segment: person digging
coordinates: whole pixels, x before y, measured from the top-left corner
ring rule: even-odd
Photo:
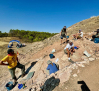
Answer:
[[[72,63],[75,63],[71,60],[70,55],[73,55],[74,51],[75,53],[74,46],[72,41],[71,39],[64,49],[64,53],[67,54],[68,58],[68,61]]]
[[[10,49],[8,49],[7,53],[9,54],[4,58],[1,60],[0,65],[4,65],[8,66],[8,68],[13,80],[14,80],[14,85],[17,80],[16,76],[15,75],[15,70],[16,68],[20,68],[22,73],[21,77],[24,77],[26,75],[25,72],[25,66],[19,63],[18,58],[16,53],[14,53],[14,50]],[[7,63],[8,64],[5,63],[6,61]]]
[[[62,45],[62,42],[63,38],[66,38],[66,42],[67,44],[67,39],[66,34],[67,36],[66,27],[65,25],[62,30],[61,28],[60,37],[61,35],[61,44],[59,45]]]

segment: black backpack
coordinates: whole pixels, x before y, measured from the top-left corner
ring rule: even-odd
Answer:
[[[47,79],[44,84],[41,88],[42,90],[40,91],[52,91],[55,87],[59,85],[60,80],[59,79],[55,79],[55,77],[50,77],[52,78]]]

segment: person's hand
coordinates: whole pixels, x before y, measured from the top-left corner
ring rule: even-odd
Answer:
[[[99,35],[95,36],[99,38]]]

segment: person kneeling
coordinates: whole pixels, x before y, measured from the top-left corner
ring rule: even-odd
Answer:
[[[59,69],[59,65],[54,64],[56,63],[51,63],[53,62],[49,60],[47,62],[48,66],[46,70],[47,70],[47,73],[51,74],[57,72]]]

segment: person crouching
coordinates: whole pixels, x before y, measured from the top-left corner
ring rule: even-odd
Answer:
[[[68,61],[72,61],[70,57],[70,53],[72,56],[74,51],[75,53],[74,46],[72,41],[71,39],[64,49],[64,53],[67,54],[68,58]]]

